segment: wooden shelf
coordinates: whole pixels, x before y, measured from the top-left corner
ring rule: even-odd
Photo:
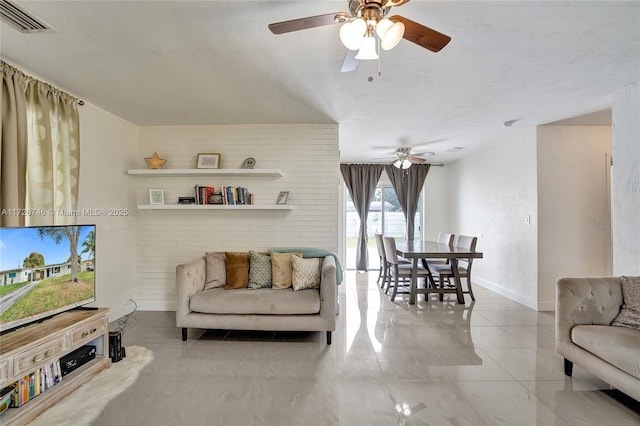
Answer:
[[[139,204],[137,206],[138,210],[291,210],[294,208],[290,205],[207,205],[185,204],[167,204],[161,205]]]
[[[18,408],[9,408],[0,418],[1,425],[25,425],[70,394],[112,363],[108,355],[108,309],[101,309],[96,310],[63,312],[40,323],[34,323],[0,336],[0,364],[3,368],[0,377],[0,387],[4,387],[26,375],[56,361],[61,357],[86,344],[90,344],[96,346],[96,358],[67,375],[59,382]]]
[[[151,177],[169,176],[174,177],[187,176],[185,177],[202,176],[238,176],[261,177],[279,177],[283,176],[282,171],[275,169],[129,169],[127,173],[134,176]]]

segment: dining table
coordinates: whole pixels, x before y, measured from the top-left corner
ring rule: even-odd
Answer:
[[[396,251],[398,255],[412,262],[412,268],[409,304],[415,304],[418,293],[456,293],[457,297],[457,301],[460,305],[465,303],[458,267],[458,259],[483,258],[483,253],[478,251],[427,240],[398,240],[396,243]],[[418,262],[422,261],[424,266],[428,269],[426,259],[444,259],[448,260],[451,267],[454,278],[455,288],[449,289],[442,286],[439,288],[429,287],[429,283],[425,283],[425,288],[419,289],[417,285],[417,278]],[[431,284],[433,280],[431,276]]]

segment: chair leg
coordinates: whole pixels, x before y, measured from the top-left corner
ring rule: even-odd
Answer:
[[[326,334],[327,345],[331,345],[332,341],[332,333],[331,331],[327,331]]]
[[[570,361],[565,358],[564,359],[564,374],[567,376],[571,377],[572,375],[573,366],[573,362]]]
[[[475,299],[472,288],[472,284],[469,276],[465,279],[467,280],[468,293],[469,293],[472,300],[473,301],[475,301]]]
[[[391,297],[391,301],[394,301],[398,290],[399,284],[399,280],[397,275],[396,274],[395,278],[392,295]]]

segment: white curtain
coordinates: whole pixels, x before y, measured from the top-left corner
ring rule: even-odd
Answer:
[[[77,108],[77,99],[45,83],[30,78],[27,83],[25,95],[27,111],[27,161],[25,209],[40,213],[25,216],[25,225],[43,225],[74,224],[76,216],[65,213],[77,210],[79,167],[80,154],[79,149],[79,118]]]

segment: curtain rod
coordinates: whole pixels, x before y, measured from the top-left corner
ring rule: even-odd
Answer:
[[[350,164],[369,165],[367,164],[374,165],[387,165],[392,163],[339,163],[342,164]],[[445,163],[422,163],[422,165],[428,165],[438,167],[445,167]]]

